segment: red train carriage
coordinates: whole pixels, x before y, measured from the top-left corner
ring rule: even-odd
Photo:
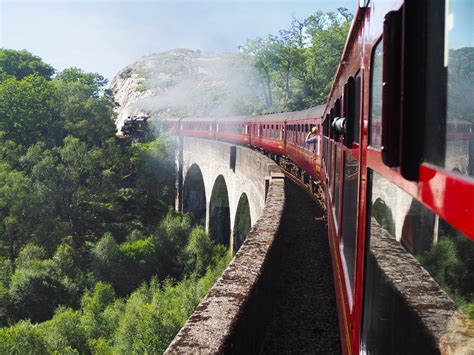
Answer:
[[[439,288],[439,284],[459,305],[474,304],[474,246],[474,136],[471,131],[474,118],[472,90],[462,78],[473,78],[474,49],[472,15],[474,4],[468,1],[439,1],[418,0],[394,1],[361,1],[351,28],[324,115],[322,172],[328,205],[330,243],[334,266],[343,348],[346,353],[438,353],[446,336],[439,333],[454,316],[455,303]],[[472,333],[472,320],[463,322]]]
[[[278,155],[285,155],[285,121],[289,113],[279,113],[277,114],[269,114],[256,116],[251,119],[251,144],[257,147],[259,147]]]
[[[286,151],[285,155],[298,165],[302,169],[314,178],[319,180],[320,176],[321,152],[321,141],[319,133],[321,129],[321,118],[325,105],[320,105],[309,109],[292,113],[286,116]],[[316,129],[318,139],[314,143],[306,144],[305,142],[309,132],[314,128]]]
[[[219,140],[235,144],[240,144],[245,145],[250,144],[250,119],[243,116],[229,117],[221,118],[216,120],[216,128],[215,136],[217,140]]]
[[[180,120],[180,134],[183,136],[187,136],[208,139],[215,139],[215,135],[216,119],[209,118],[201,119],[203,118],[196,119],[198,118],[187,118]]]

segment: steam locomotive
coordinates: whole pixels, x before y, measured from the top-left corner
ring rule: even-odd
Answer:
[[[170,119],[162,123],[175,135],[204,138],[257,147],[277,158],[292,162],[298,176],[312,184],[321,183],[324,189],[328,214],[328,229],[336,290],[343,352],[347,354],[460,353],[473,351],[474,263],[474,101],[466,81],[474,79],[474,52],[472,15],[474,10],[473,1],[449,0],[361,0],[357,8],[327,103],[304,111],[246,117]],[[306,140],[310,131],[317,131],[317,139],[309,145]]]
[[[147,121],[150,117],[145,115],[141,115],[139,116],[128,116],[124,121],[123,125],[121,129],[122,135],[128,137],[141,137],[145,134],[147,127]]]

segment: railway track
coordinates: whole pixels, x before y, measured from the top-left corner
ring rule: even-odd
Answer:
[[[326,200],[324,194],[324,190],[322,186],[319,182],[309,179],[309,183],[305,183],[302,178],[300,174],[295,173],[296,169],[295,170],[296,165],[288,158],[284,157],[277,159],[271,154],[260,149],[259,148],[251,147],[254,150],[258,151],[263,154],[275,161],[280,167],[282,172],[288,180],[292,181],[296,185],[304,191],[311,199],[314,202],[325,212],[327,211]]]

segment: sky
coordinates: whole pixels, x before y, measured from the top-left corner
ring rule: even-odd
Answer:
[[[339,7],[346,7],[353,13],[358,0],[186,0],[105,1],[101,0],[51,1],[22,1],[0,0],[0,47],[20,50],[25,49],[38,56],[58,70],[73,66],[78,67],[88,72],[97,72],[111,80],[119,70],[143,56],[176,48],[198,49],[205,52],[233,52],[248,39],[272,33],[277,34],[278,30],[288,26],[293,17],[302,19],[319,10],[324,12],[335,11]]]

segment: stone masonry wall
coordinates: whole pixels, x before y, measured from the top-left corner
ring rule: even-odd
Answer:
[[[244,243],[220,278],[191,316],[167,349],[165,354],[186,353],[258,353],[265,330],[265,325],[271,313],[280,252],[280,246],[275,237],[278,233],[285,200],[283,173],[272,173],[265,207],[262,215],[250,231]]]

